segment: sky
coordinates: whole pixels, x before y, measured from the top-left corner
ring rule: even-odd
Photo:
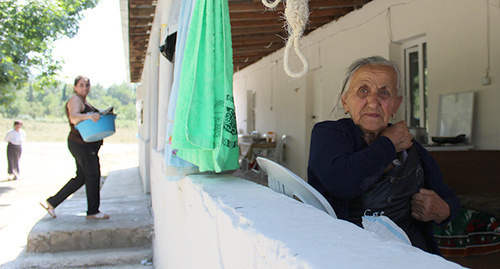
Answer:
[[[66,37],[55,42],[53,53],[54,58],[64,60],[61,79],[67,83],[73,83],[76,76],[81,75],[89,77],[92,85],[100,84],[106,88],[114,84],[120,84],[127,81],[127,72],[125,62],[125,56],[122,33],[119,0],[100,0],[99,4],[95,8],[86,11],[84,19],[80,21],[80,27],[78,35],[70,39]]]

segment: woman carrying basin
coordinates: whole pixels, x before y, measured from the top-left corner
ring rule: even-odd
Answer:
[[[75,95],[70,98],[66,104],[66,114],[69,120],[70,128],[70,132],[68,138],[68,147],[76,162],[77,171],[75,176],[53,196],[47,199],[46,204],[40,203],[48,212],[52,217],[56,218],[55,208],[69,196],[85,185],[87,198],[87,219],[109,219],[109,215],[103,213],[99,211],[100,201],[100,166],[98,153],[103,141],[101,140],[89,143],[84,141],[75,126],[82,121],[90,119],[94,122],[98,121],[100,117],[98,110],[93,107],[86,99],[90,91],[90,81],[87,77],[79,76],[75,79],[74,88]]]

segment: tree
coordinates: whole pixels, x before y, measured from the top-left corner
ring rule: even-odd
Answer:
[[[61,67],[61,63],[52,58],[52,42],[65,36],[70,38],[76,35],[79,27],[78,23],[82,18],[82,12],[87,9],[95,7],[100,0],[0,0],[0,105],[9,104],[14,98],[15,91],[22,88],[35,72],[38,81],[44,81],[40,87],[53,86],[57,85],[55,78],[56,73]]]
[[[65,108],[66,101],[73,95],[73,85],[60,82],[56,85],[45,87],[41,90],[34,91],[33,88],[38,88],[43,81],[35,80],[28,83],[14,94],[15,98],[8,106],[0,106],[0,117],[25,119],[28,120],[44,120],[46,119],[66,121]],[[115,85],[105,88],[99,84],[92,85],[90,93],[86,98],[95,108],[103,110],[113,106],[120,120],[134,120],[136,115],[135,103],[136,99],[135,95],[136,91],[135,85],[131,85],[123,83],[119,85]]]
[[[111,86],[108,90],[108,95],[112,96],[114,98],[119,100],[122,104],[122,105],[126,105],[134,101],[135,99],[135,92],[131,90],[130,86],[125,83],[120,84],[122,85],[115,85]]]

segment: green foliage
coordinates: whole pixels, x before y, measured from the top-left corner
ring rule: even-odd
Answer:
[[[78,33],[78,24],[82,17],[82,11],[96,6],[99,0],[0,0],[0,52],[0,105],[7,106],[15,97],[15,91],[23,87],[33,73],[37,74],[39,85],[31,86],[36,90],[57,84],[54,78],[56,73],[61,67],[61,63],[52,58],[52,43],[63,36],[72,37]]]
[[[5,118],[17,118],[29,120],[33,119],[37,120],[42,119],[59,119],[59,121],[66,121],[65,109],[65,105],[68,99],[74,94],[72,85],[57,82],[41,88],[43,82],[37,81],[25,86],[18,91],[13,95],[14,99],[9,106],[0,106],[0,113]],[[135,87],[125,83],[118,85],[113,85],[106,89],[98,84],[92,86],[88,99],[93,106],[99,109],[106,109],[110,107],[114,107],[114,112],[118,115],[118,119],[134,121],[136,118],[136,111],[135,107],[136,93]],[[35,91],[34,87],[41,87]]]
[[[130,120],[135,119],[136,115],[135,103],[136,99],[136,88],[126,83],[123,83],[119,85],[113,85],[106,89],[105,89],[100,85],[93,86],[88,97],[89,102],[95,107],[99,109],[106,109],[110,107],[114,107],[114,112],[118,114],[118,118],[123,119],[128,119]]]

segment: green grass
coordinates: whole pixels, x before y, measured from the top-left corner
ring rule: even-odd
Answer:
[[[27,141],[32,142],[66,142],[70,129],[68,121],[49,119],[43,120],[23,120],[23,128],[26,132],[27,136]],[[105,139],[105,143],[137,143],[137,137],[136,139],[137,129],[136,122],[132,120],[116,120],[116,133]],[[14,119],[0,118],[0,130],[5,134],[9,130],[13,128]]]

